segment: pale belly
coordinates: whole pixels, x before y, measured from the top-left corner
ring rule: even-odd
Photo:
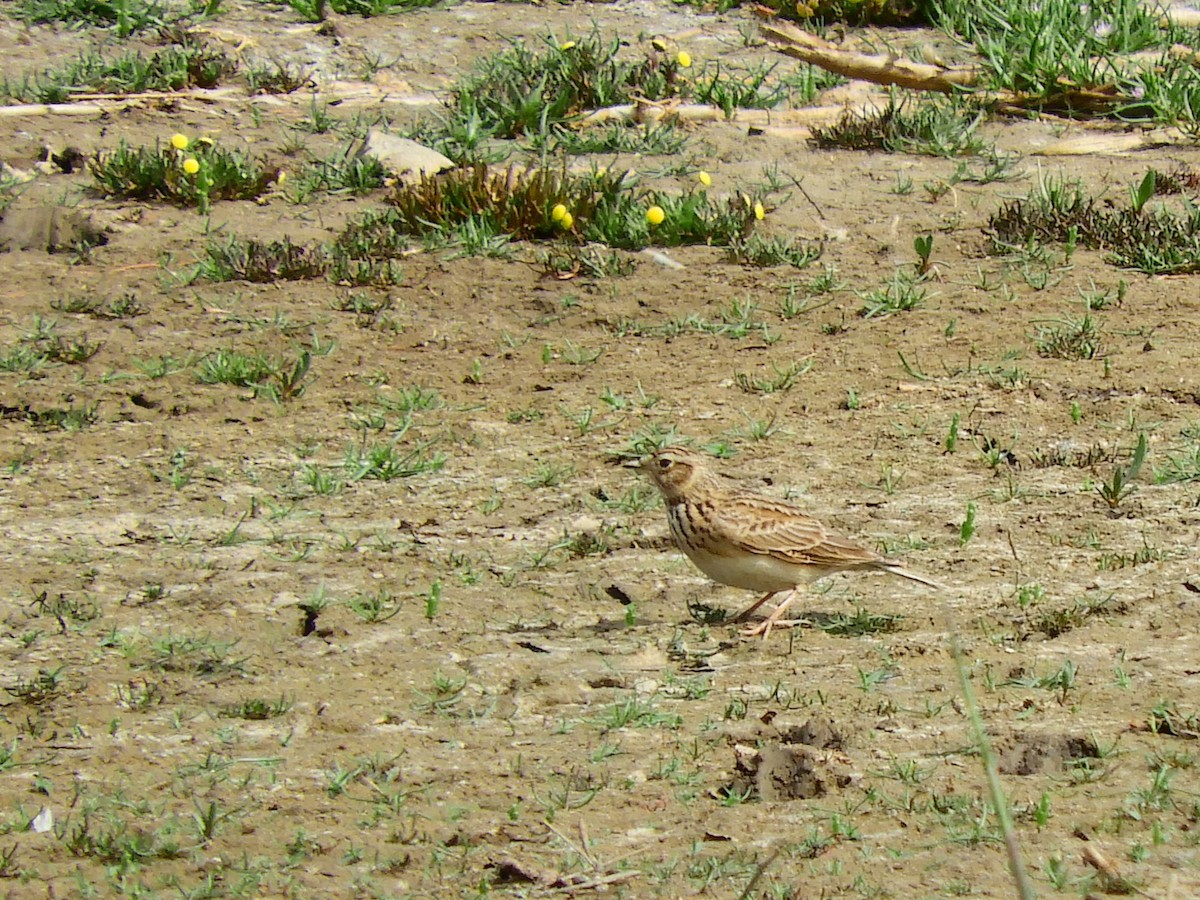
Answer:
[[[701,550],[692,550],[681,548],[693,563],[712,580],[729,586],[761,592],[776,592],[788,590],[819,577],[821,572],[812,567],[793,565],[768,556],[752,555],[740,555],[736,557],[717,556]]]

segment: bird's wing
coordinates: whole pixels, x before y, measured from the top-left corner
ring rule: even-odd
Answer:
[[[843,568],[879,565],[885,558],[879,554],[827,529],[820,521],[803,513],[791,504],[752,494],[736,494],[714,510],[717,528],[728,538],[750,552],[774,557],[791,563]]]

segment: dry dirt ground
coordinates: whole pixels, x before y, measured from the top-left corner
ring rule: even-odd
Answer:
[[[1082,250],[1048,264],[986,255],[986,216],[1051,173],[1081,178],[1090,194],[1122,202],[1147,167],[1200,166],[1191,145],[1126,156],[1038,157],[1038,149],[1084,128],[1060,121],[998,121],[985,126],[985,139],[1021,156],[1015,181],[938,191],[959,160],[815,150],[794,133],[751,136],[736,122],[693,127],[682,159],[730,191],[774,166],[787,185],[760,228],[825,244],[822,258],[808,269],[743,267],[704,247],[668,251],[678,270],[641,256],[627,278],[548,280],[525,248],[511,261],[414,253],[394,289],[351,289],[324,282],[189,284],[180,279],[210,239],[230,234],[326,240],[379,195],[218,204],[207,221],[193,210],[97,197],[86,172],[40,176],[20,194],[16,209],[57,202],[92,214],[110,237],[85,260],[31,249],[4,253],[0,345],[12,355],[39,329],[101,345],[84,363],[0,374],[0,701],[0,892],[6,896],[526,896],[575,891],[624,896],[884,897],[1013,896],[1004,851],[949,647],[956,632],[1011,803],[1024,859],[1041,896],[1133,891],[1157,898],[1200,897],[1200,668],[1197,482],[1164,478],[1172,470],[1195,473],[1200,437],[1198,276],[1147,278]],[[541,6],[470,4],[374,20],[338,18],[336,40],[280,8],[235,2],[214,25],[239,53],[300,61],[328,84],[375,58],[392,96],[328,107],[333,118],[404,121],[508,37],[601,30],[636,42],[664,34],[701,63],[769,58],[742,12],[711,16],[661,2]],[[839,576],[818,584],[797,608],[807,623],[757,641],[709,617],[753,598],[709,583],[667,544],[664,514],[648,486],[613,462],[656,433],[732,449],[716,466],[743,485],[785,497],[951,587],[944,595],[882,576]],[[305,96],[149,103],[109,114],[6,116],[0,123],[3,161],[29,170],[43,145],[96,150],[196,133],[294,169],[339,147],[340,134],[306,135],[304,151],[285,156],[317,100]],[[307,390],[287,403],[196,380],[197,361],[222,349],[292,355],[316,346]],[[936,274],[922,307],[883,318],[862,318],[862,296],[913,263],[919,234],[933,234]],[[98,35],[5,22],[0,33],[9,78],[28,60],[75,53]],[[442,468],[392,480],[355,479],[344,463],[355,448],[388,443]],[[1038,338],[1107,293],[1092,315],[1103,345],[1094,359],[1041,355]],[[1149,456],[1132,492],[1112,511],[1097,492],[1145,433]],[[56,310],[73,297],[109,302],[129,294],[142,314],[110,319]],[[754,392],[739,378],[768,379],[796,364],[804,371],[789,390]],[[750,328],[667,329],[686,315],[727,323],[738,303]],[[353,292],[390,305],[376,316],[339,311]],[[681,159],[605,159],[651,172]],[[74,429],[53,423],[94,405],[94,422]],[[809,287],[829,267],[838,286],[822,295]]]

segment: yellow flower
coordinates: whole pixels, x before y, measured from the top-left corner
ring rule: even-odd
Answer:
[[[762,221],[765,216],[765,210],[763,204],[760,202],[756,201],[753,209],[756,220]]]
[[[183,171],[189,175],[194,175],[198,173],[200,169],[200,165],[196,159],[189,157],[183,161],[182,165]]]
[[[557,220],[560,227],[565,230],[571,230],[573,226],[573,215],[569,212],[564,212],[563,216]]]
[[[646,213],[646,219],[651,226],[656,226],[662,223],[665,218],[665,212],[660,206],[654,205],[649,208]]]
[[[700,171],[697,177],[700,183],[705,187],[710,187],[712,184],[712,179],[709,173],[705,171]]]
[[[181,133],[175,133],[170,139],[171,146],[177,150],[181,151],[186,149],[189,144],[189,139]]]
[[[678,64],[681,68],[689,68],[692,64],[692,60],[689,54],[685,51],[682,50],[677,53],[676,60]]]
[[[552,221],[561,223],[564,218],[570,214],[567,208],[564,204],[560,203],[554,206],[551,212],[551,216]]]
[[[277,186],[282,186],[287,179],[287,175],[285,171],[279,170],[276,175],[275,181]]]
[[[570,50],[576,46],[576,41],[567,41],[559,45],[560,51],[566,51]]]

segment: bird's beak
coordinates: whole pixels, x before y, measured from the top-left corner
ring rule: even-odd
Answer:
[[[629,460],[620,464],[625,468],[642,471],[645,467],[647,462],[647,458],[641,458],[633,460]]]

